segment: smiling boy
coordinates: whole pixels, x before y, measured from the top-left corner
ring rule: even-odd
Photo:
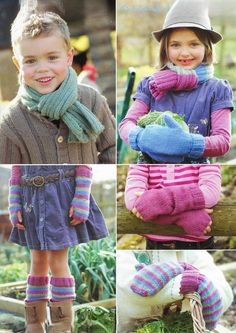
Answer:
[[[115,120],[110,111],[104,97],[90,87],[83,85],[77,85],[77,77],[75,72],[72,68],[73,52],[70,43],[70,35],[66,22],[56,14],[50,12],[29,14],[24,14],[20,12],[13,23],[11,32],[13,52],[14,52],[13,61],[19,72],[19,79],[20,87],[16,97],[10,104],[8,109],[3,114],[0,121],[0,163],[29,164],[46,164],[69,163],[75,164],[98,163],[115,163]]]

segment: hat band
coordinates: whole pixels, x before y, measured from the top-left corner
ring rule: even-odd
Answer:
[[[190,22],[178,22],[178,23],[167,25],[169,26],[163,26],[163,30],[166,29],[178,27],[189,27],[193,26],[194,27],[198,27],[205,30],[213,31],[214,30],[210,27],[207,27],[198,23]]]

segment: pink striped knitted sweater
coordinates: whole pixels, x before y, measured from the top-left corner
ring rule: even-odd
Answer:
[[[219,200],[221,189],[221,182],[220,165],[214,165],[205,164],[201,165],[184,165],[159,164],[155,165],[132,165],[129,167],[129,171],[126,183],[125,198],[126,207],[130,210],[134,208],[138,198],[135,192],[144,192],[153,189],[170,188],[178,187],[179,189],[188,186],[197,185],[203,194],[206,209],[207,208],[213,207]],[[144,235],[150,239],[158,241],[176,240],[189,241],[201,241],[206,239],[208,237],[202,236],[203,237],[189,236],[170,236]]]

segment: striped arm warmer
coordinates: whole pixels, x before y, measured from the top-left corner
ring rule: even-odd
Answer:
[[[89,213],[90,196],[92,180],[92,170],[90,167],[86,166],[80,166],[76,167],[76,175],[75,184],[76,182],[74,198],[73,199],[71,205],[74,209],[73,218],[77,220],[83,221],[83,222],[87,220]]]
[[[181,283],[180,293],[185,294],[189,292],[193,292],[195,291],[200,295],[202,304],[202,311],[205,322],[207,329],[212,330],[214,329],[223,311],[222,300],[220,295],[218,291],[214,285],[205,275],[201,274],[197,271],[189,270],[190,271],[185,271],[182,278]]]
[[[20,183],[21,173],[21,171],[20,166],[12,166],[11,175],[11,177],[9,181],[9,195],[8,199],[9,205],[9,211],[10,219],[11,223],[15,226],[19,221],[18,222],[17,212],[22,211],[22,204],[21,197],[22,191]]]
[[[130,286],[131,290],[135,293],[140,295],[144,297],[153,295],[160,291],[169,281],[180,274],[184,273],[184,268],[181,264],[170,262],[148,265],[142,264],[135,267],[138,271],[134,277]]]

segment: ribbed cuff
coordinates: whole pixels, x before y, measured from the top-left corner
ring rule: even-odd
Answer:
[[[203,193],[200,188],[196,185],[191,185],[189,189],[191,195],[193,199],[193,205],[194,205],[193,209],[201,209],[205,208],[205,199]]]
[[[137,138],[140,132],[143,131],[143,128],[137,126],[133,128],[130,132],[128,136],[128,139],[130,147],[135,150],[140,150],[137,143]]]
[[[204,151],[205,145],[205,141],[203,136],[199,134],[191,134],[192,140],[192,146],[190,151],[188,155],[188,157],[196,159],[202,156]]]
[[[28,284],[36,286],[47,285],[49,281],[49,277],[47,276],[35,276],[29,275],[27,281]]]
[[[180,292],[181,294],[185,294],[190,292],[194,292],[197,291],[200,281],[199,282],[199,277],[200,275],[198,271],[194,270],[195,271],[185,271],[183,274],[181,281]]]
[[[92,168],[90,166],[86,165],[79,165],[81,166],[76,166],[76,177],[83,176],[90,178],[92,177]]]
[[[51,277],[50,284],[54,286],[73,287],[75,284],[75,282],[74,277]]]

